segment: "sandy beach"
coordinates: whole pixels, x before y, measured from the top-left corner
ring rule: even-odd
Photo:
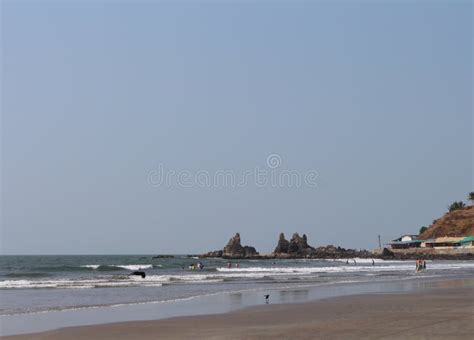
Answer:
[[[403,338],[420,339],[427,338],[450,339],[471,339],[474,332],[474,287],[436,289],[422,292],[391,294],[371,294],[332,298],[308,303],[294,304],[265,305],[243,309],[232,313],[173,318],[164,320],[129,322],[66,328],[40,333],[8,337],[4,339],[183,339],[187,338],[202,339],[260,339],[264,338],[293,339],[336,338]]]

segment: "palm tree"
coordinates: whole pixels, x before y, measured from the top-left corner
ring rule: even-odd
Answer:
[[[468,195],[468,200],[471,201],[472,204],[474,204],[474,192],[470,192]]]

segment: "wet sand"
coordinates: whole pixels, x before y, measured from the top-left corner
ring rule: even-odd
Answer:
[[[40,333],[8,337],[4,339],[166,339],[310,339],[320,338],[399,339],[422,339],[426,338],[445,339],[472,339],[474,332],[474,287],[438,289],[422,292],[391,294],[374,294],[340,297],[306,303],[296,304],[262,305],[224,314],[183,317],[152,321],[138,321],[66,328]]]

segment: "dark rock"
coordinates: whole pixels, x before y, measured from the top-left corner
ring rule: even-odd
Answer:
[[[274,257],[280,257],[284,258],[289,257],[310,257],[312,252],[315,249],[307,244],[307,237],[304,233],[302,237],[297,233],[293,234],[292,238],[288,242],[285,238],[282,232],[279,237],[278,243],[273,253]]]
[[[221,258],[223,255],[223,251],[221,250],[214,250],[216,251],[211,251],[207,253],[202,255],[202,257],[216,257]]]
[[[280,233],[278,243],[274,251],[274,254],[277,254],[288,253],[289,243],[289,241],[285,239],[284,233]]]
[[[236,235],[230,239],[226,246],[225,246],[223,250],[218,250],[209,252],[200,256],[204,257],[220,257],[230,259],[258,258],[260,258],[259,254],[254,247],[250,246],[241,246],[240,234],[236,232]]]
[[[222,257],[227,258],[246,258],[258,256],[259,254],[254,247],[248,246],[242,246],[241,243],[240,234],[236,232],[236,235],[230,239],[226,246],[225,246],[223,250]]]
[[[249,246],[244,246],[244,253],[246,258],[250,258],[254,257],[259,256],[259,253],[257,252],[255,247]]]
[[[245,252],[245,251],[241,244],[240,234],[236,232],[235,236],[230,239],[225,247],[224,246],[223,252],[223,256],[243,256]]]
[[[309,246],[307,242],[307,238],[305,234],[304,233],[302,237],[300,237],[298,233],[294,233],[291,239],[290,238],[288,249],[288,253],[292,254],[293,255],[306,255],[310,253],[313,248],[314,247]]]

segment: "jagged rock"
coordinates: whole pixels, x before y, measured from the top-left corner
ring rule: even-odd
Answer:
[[[285,239],[284,233],[280,233],[278,243],[274,251],[274,254],[277,254],[288,253],[289,243],[289,241]]]
[[[236,233],[236,235],[230,239],[225,247],[224,246],[223,252],[223,256],[236,256],[234,255],[243,256],[244,254],[244,249],[241,244],[240,235],[239,233]]]
[[[274,251],[271,255],[260,255],[254,247],[241,245],[240,233],[236,233],[228,242],[223,250],[212,251],[202,255],[202,257],[220,257],[230,259],[259,258],[259,259],[276,258],[320,258],[324,259],[357,258],[374,258],[376,257],[387,258],[395,256],[386,248],[381,255],[376,255],[366,250],[347,249],[330,245],[314,248],[308,244],[307,236],[304,234],[301,236],[296,232],[289,241],[285,239],[285,235],[281,233],[276,247]]]
[[[279,237],[278,243],[273,253],[274,257],[309,257],[314,249],[314,248],[308,245],[307,241],[307,237],[304,233],[302,237],[297,233],[293,234],[292,238],[288,242],[285,238],[282,232]]]
[[[200,256],[205,257],[219,257],[232,259],[233,258],[237,259],[238,258],[252,258],[259,257],[259,254],[254,247],[248,246],[241,246],[240,234],[236,232],[236,235],[230,239],[226,246],[225,246],[223,250],[217,250],[209,252]]]
[[[214,250],[216,251],[211,251],[205,254],[201,255],[203,257],[217,257],[219,258],[223,256],[223,251],[221,250]]]
[[[326,245],[328,246],[323,246],[313,249],[311,253],[311,258],[335,259],[346,258],[344,259],[353,258],[374,258],[374,254],[366,250],[345,249],[341,247],[337,247],[333,245]]]
[[[254,247],[250,246],[244,246],[244,251],[245,257],[249,257],[248,258],[252,257],[259,256],[259,254]]]
[[[308,245],[307,240],[305,233],[301,238],[298,233],[294,233],[292,237],[289,242],[288,251],[288,253],[296,255],[303,255],[309,252],[313,249],[312,247]]]
[[[246,258],[258,256],[259,254],[254,247],[248,246],[241,246],[240,234],[236,232],[236,235],[230,239],[226,246],[225,246],[223,250],[222,257],[227,258]]]

